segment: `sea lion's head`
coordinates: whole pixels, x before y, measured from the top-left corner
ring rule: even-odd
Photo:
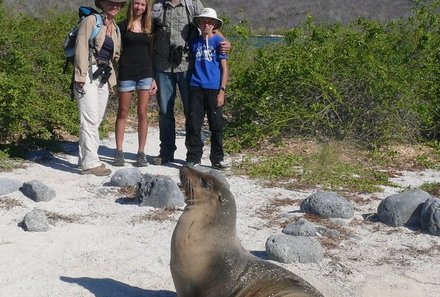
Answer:
[[[234,197],[225,184],[217,178],[207,172],[203,172],[199,170],[185,166],[180,169],[180,178],[183,189],[185,193],[185,202],[187,205],[184,211],[197,211],[210,218],[211,224],[216,222],[212,220],[217,220],[225,217],[228,225],[233,225],[235,229],[236,211],[236,207]],[[223,220],[221,224],[225,225],[225,220]]]

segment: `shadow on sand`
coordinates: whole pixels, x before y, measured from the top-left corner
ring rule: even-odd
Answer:
[[[83,277],[75,278],[65,276],[61,276],[60,279],[65,282],[70,283],[77,284],[83,287],[88,290],[97,297],[122,297],[120,296],[129,297],[177,297],[177,294],[175,292],[164,290],[148,290],[126,284],[112,279],[106,278],[102,279],[98,278]]]

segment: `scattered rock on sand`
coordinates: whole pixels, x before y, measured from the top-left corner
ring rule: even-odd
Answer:
[[[22,222],[24,230],[32,232],[44,232],[49,230],[49,224],[46,213],[42,210],[34,209],[34,210],[25,215],[25,216]]]
[[[346,219],[354,217],[354,209],[352,204],[343,197],[333,192],[326,191],[324,192],[320,192],[313,194],[307,198],[302,202],[300,207],[301,211],[312,214],[317,215],[323,218],[341,218]]]
[[[424,191],[419,189],[415,189],[389,196],[380,202],[377,211],[378,217],[381,222],[387,225],[395,227],[402,226],[416,228],[420,227],[420,219],[422,207],[426,200],[430,199],[431,195]]]
[[[315,239],[310,237],[304,236],[276,235],[273,235],[268,238],[266,242],[266,251],[270,258],[271,259],[283,263],[290,263],[294,262],[305,263],[315,263],[320,261],[323,257],[324,251],[320,243]]]
[[[423,229],[433,235],[440,236],[440,199],[435,198],[431,198],[426,200],[422,207],[421,214],[421,219],[420,221]]]
[[[20,189],[20,190],[24,195],[33,200],[36,202],[46,202],[51,200],[55,198],[56,194],[55,190],[47,186],[40,181],[36,180],[31,180],[33,181],[23,183],[23,185]]]
[[[2,196],[19,190],[19,189],[23,184],[23,183],[13,179],[7,178],[0,178],[0,196]]]
[[[303,218],[301,218],[297,221],[289,224],[285,227],[283,228],[282,232],[285,234],[295,236],[312,236],[310,237],[316,236],[316,229],[314,225],[314,224]]]
[[[157,208],[167,208],[180,207],[184,205],[184,199],[183,195],[181,191],[177,185],[170,177],[161,175],[153,176],[149,174],[142,175],[136,197],[140,203],[140,206],[151,206]]]
[[[113,186],[120,187],[133,186],[137,186],[139,183],[141,179],[142,174],[140,170],[137,168],[121,168],[116,171],[112,176],[110,181],[110,185]]]

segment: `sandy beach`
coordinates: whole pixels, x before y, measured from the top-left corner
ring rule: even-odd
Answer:
[[[182,210],[169,211],[139,206],[125,193],[118,188],[109,186],[110,177],[99,177],[79,174],[77,170],[76,144],[65,147],[67,152],[34,162],[29,162],[26,167],[9,172],[0,172],[0,176],[25,182],[37,179],[56,191],[57,196],[53,201],[36,203],[18,191],[0,197],[0,296],[17,297],[56,297],[60,296],[79,297],[177,297],[169,268],[171,235]],[[401,187],[385,187],[384,192],[364,195],[362,203],[355,204],[355,215],[343,228],[348,236],[325,245],[326,254],[322,262],[311,264],[279,264],[304,278],[328,297],[438,297],[440,290],[440,238],[404,228],[392,228],[377,222],[365,221],[364,215],[375,212],[381,200],[408,187],[416,187],[427,181],[440,181],[440,172],[428,170],[421,172],[403,172],[392,180]],[[266,259],[265,242],[270,235],[281,233],[281,227],[273,222],[284,217],[289,213],[299,216],[299,202],[275,208],[274,199],[290,199],[296,201],[306,198],[318,189],[291,191],[279,188],[266,188],[259,180],[251,180],[246,177],[227,174],[226,177],[237,202],[237,231],[244,247],[259,257]],[[179,131],[175,163],[165,166],[150,166],[140,169],[144,173],[166,175],[178,182],[178,171],[185,158],[184,133]],[[33,209],[41,209],[49,214],[51,229],[46,232],[26,232],[19,225],[25,215]],[[124,144],[126,167],[132,167],[137,149],[137,133],[126,133]],[[102,159],[113,171],[119,169],[110,165],[114,153],[115,143],[113,135],[103,141],[99,152]],[[159,139],[157,127],[150,127],[146,153],[150,159],[159,153]],[[209,165],[207,147],[201,165]],[[272,214],[262,215],[266,209],[271,209]]]

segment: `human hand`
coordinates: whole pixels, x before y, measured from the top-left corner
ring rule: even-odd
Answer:
[[[222,107],[224,105],[225,95],[224,91],[219,91],[219,93],[217,95],[217,107]]]
[[[79,82],[75,81],[74,85],[75,91],[82,95],[86,94],[85,93],[84,87],[85,83],[83,82]]]
[[[224,40],[220,42],[220,52],[223,54],[228,54],[229,50],[230,52],[231,46],[231,42],[230,44],[229,40],[225,39]]]
[[[158,89],[156,81],[153,78],[151,87],[149,91],[150,95],[154,95],[157,91]]]

